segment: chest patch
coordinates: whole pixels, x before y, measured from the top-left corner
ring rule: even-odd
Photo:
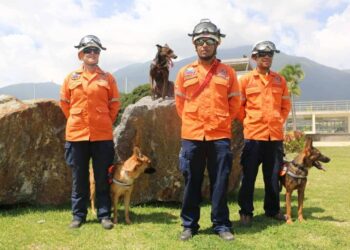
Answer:
[[[80,79],[81,75],[80,73],[76,73],[76,72],[71,75],[71,80],[76,80]]]
[[[228,78],[228,73],[226,69],[221,69],[217,71],[216,76],[222,78],[224,78],[226,81],[229,77]]]

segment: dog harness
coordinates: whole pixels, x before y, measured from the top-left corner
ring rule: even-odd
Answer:
[[[292,177],[297,179],[298,184],[300,184],[302,178],[303,179],[307,179],[308,172],[303,165],[295,163],[294,160],[291,162],[290,162],[291,164],[286,163],[287,167],[287,172],[285,173]]]

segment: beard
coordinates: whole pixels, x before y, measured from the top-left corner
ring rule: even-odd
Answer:
[[[216,57],[217,51],[217,47],[216,47],[211,55],[202,56],[197,52],[199,58],[203,61],[209,61]]]

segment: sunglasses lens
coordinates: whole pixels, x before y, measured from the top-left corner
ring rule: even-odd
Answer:
[[[100,49],[95,47],[87,47],[89,48],[85,48],[83,51],[83,53],[88,54],[92,53],[93,51],[95,54],[99,54],[100,53]]]
[[[265,57],[267,55],[269,57],[273,57],[274,53],[275,52],[258,52],[258,57]]]
[[[204,44],[204,43],[210,46],[216,44],[216,41],[212,39],[197,39],[195,42],[196,45],[203,46]]]

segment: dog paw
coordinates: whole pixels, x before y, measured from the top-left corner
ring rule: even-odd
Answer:
[[[294,223],[293,222],[291,219],[288,219],[287,218],[286,223],[290,225]]]
[[[118,222],[118,220],[117,219],[113,219],[113,224],[117,224]]]
[[[132,224],[131,220],[130,219],[126,219],[126,224],[128,224],[128,225]]]
[[[298,217],[298,221],[301,222],[305,222],[304,218],[302,217]]]

